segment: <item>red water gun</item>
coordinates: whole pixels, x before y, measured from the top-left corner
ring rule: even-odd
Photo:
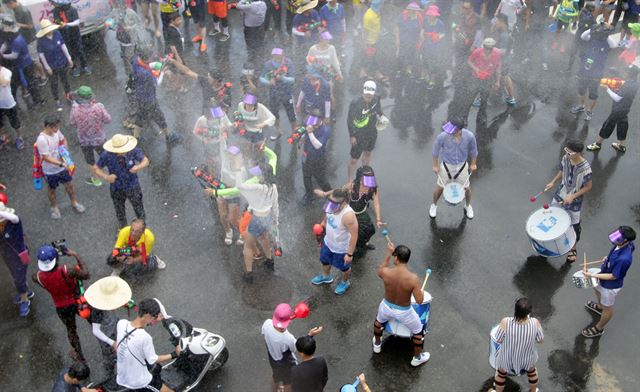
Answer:
[[[315,236],[319,246],[323,245],[322,244],[323,238],[325,234],[325,227],[320,224],[314,224],[313,228],[313,232]]]
[[[81,279],[76,282],[78,283],[79,295],[77,299],[76,299],[78,315],[84,319],[88,319],[91,314],[91,310],[86,300],[84,295],[85,293],[83,285]]]
[[[340,76],[332,66],[324,64],[315,57],[310,55],[306,59],[308,64],[315,69],[329,80],[333,79],[338,80],[340,79]]]
[[[227,91],[234,85],[230,82],[227,82],[223,84],[223,86],[218,90],[217,91],[217,100],[221,103],[224,99],[227,93]]]
[[[202,187],[206,189],[208,188],[210,189],[221,190],[226,188],[226,185],[209,173],[207,165],[203,165],[199,167],[194,167],[190,170],[194,176],[199,182]]]
[[[289,69],[287,65],[283,64],[281,66],[274,70],[270,71],[266,74],[265,75],[265,79],[270,80],[279,76],[285,75],[288,73]]]
[[[245,135],[246,133],[243,116],[242,116],[241,112],[237,111],[233,111],[233,126],[239,131],[240,135]]]
[[[316,29],[320,27],[325,28],[326,28],[326,21],[324,20],[320,20],[322,21],[317,21],[315,22],[302,24],[296,27],[296,30],[302,33],[311,31]]]
[[[280,9],[280,5],[278,0],[271,0],[271,3],[274,8],[275,11],[279,11]]]
[[[306,133],[306,129],[303,125],[293,131],[292,135],[289,137],[287,139],[288,144],[292,144],[303,137]]]
[[[112,256],[115,257],[123,256],[128,257],[133,255],[141,251],[142,250],[138,247],[132,246],[125,246],[127,247],[119,248],[114,248],[112,251]]]
[[[40,155],[35,143],[33,147],[34,149],[34,155],[32,167],[32,174],[34,190],[42,190],[43,186],[43,179],[44,175],[42,169],[42,163]]]
[[[610,88],[612,90],[617,90],[621,88],[624,84],[625,82],[624,80],[620,78],[615,77],[613,78],[604,78],[600,79],[600,84],[601,86]]]

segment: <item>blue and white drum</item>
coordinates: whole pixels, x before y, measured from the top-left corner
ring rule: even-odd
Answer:
[[[465,197],[465,190],[462,184],[456,181],[452,181],[447,183],[444,187],[443,192],[443,197],[446,202],[451,205],[456,205],[463,201]]]
[[[427,291],[423,291],[424,299],[421,304],[417,304],[412,294],[411,305],[413,309],[418,315],[423,326],[423,332],[426,332],[428,326],[430,311],[430,307],[432,300],[432,296]],[[385,328],[386,332],[402,337],[411,338],[412,334],[408,327],[391,318],[387,323]]]
[[[527,220],[526,225],[526,231],[535,252],[543,256],[550,257],[558,257],[566,254],[572,249],[576,242],[576,235],[571,224],[571,219],[568,213],[559,207],[552,206],[546,209],[542,208],[532,213]]]

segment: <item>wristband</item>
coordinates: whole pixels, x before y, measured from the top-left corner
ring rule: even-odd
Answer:
[[[353,257],[353,254],[347,253],[347,256],[352,257]]]
[[[171,359],[176,359],[178,356],[177,352],[175,351],[171,353]]]

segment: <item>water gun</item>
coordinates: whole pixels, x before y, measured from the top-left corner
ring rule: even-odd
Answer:
[[[283,253],[282,246],[280,239],[279,232],[279,228],[277,227],[276,226],[274,236],[273,251],[275,256],[277,257],[281,257]]]
[[[319,246],[323,245],[322,244],[323,238],[325,234],[325,228],[320,224],[314,224],[313,228],[313,232],[315,236]]]
[[[290,137],[287,138],[287,140],[288,144],[292,144],[303,137],[306,133],[306,128],[302,126],[294,130]]]
[[[139,252],[140,252],[140,248],[133,246],[126,246],[122,248],[114,248],[112,251],[112,257],[117,257],[122,256],[129,257]]]
[[[266,80],[270,80],[277,77],[278,76],[285,75],[288,73],[289,69],[287,65],[284,64],[274,70],[270,71],[264,75]]]
[[[85,292],[83,285],[81,280],[77,280],[79,292],[78,298],[76,300],[78,314],[81,318],[85,319],[89,318],[91,314],[91,310],[84,296]]]
[[[456,23],[452,23],[451,27],[454,33],[456,34],[457,38],[464,42],[464,44],[468,46],[469,44],[470,46],[471,42],[466,35],[462,29]]]
[[[32,174],[34,190],[42,190],[43,186],[43,179],[44,175],[42,169],[41,158],[36,144],[34,144],[34,157],[32,167]]]
[[[195,127],[194,132],[197,136],[204,137],[213,138],[218,137],[221,133],[219,127]],[[223,137],[226,138],[227,136],[226,132],[222,132]]]
[[[69,173],[72,177],[75,171],[75,164],[71,157],[70,153],[65,145],[61,145],[59,146],[58,147],[58,152],[61,158],[68,167],[68,168]]]
[[[424,34],[429,37],[431,41],[435,43],[436,42],[440,41],[440,34],[436,32],[425,32]]]
[[[213,189],[218,190],[227,189],[226,185],[216,178],[210,174],[206,165],[203,165],[199,167],[192,167],[191,171],[194,176],[199,182],[202,187],[206,189]]]
[[[311,23],[307,23],[300,25],[296,27],[296,30],[302,33],[311,31],[316,29],[320,27],[325,28],[326,28],[326,23],[325,19],[320,21],[313,22]]]
[[[339,75],[333,67],[325,64],[321,62],[314,56],[307,56],[307,63],[328,79],[333,79],[337,80],[340,78]]]
[[[114,30],[116,26],[116,23],[114,19],[112,18],[107,18],[104,23],[104,28],[107,29]]]
[[[152,74],[155,78],[159,78],[166,64],[169,59],[173,59],[174,57],[173,53],[169,53],[166,57],[158,59],[160,60],[158,61],[150,62],[148,65],[150,69]]]
[[[231,82],[226,82],[217,92],[217,97],[218,101],[222,102],[227,92],[233,85]]]
[[[238,129],[240,135],[245,135],[246,131],[245,127],[244,126],[244,120],[242,114],[238,111],[234,111],[233,114],[233,124],[234,128]]]
[[[275,11],[279,11],[280,9],[280,5],[278,0],[271,0],[271,3],[274,8]]]
[[[624,84],[625,82],[624,80],[620,78],[615,77],[613,78],[604,78],[600,79],[600,84],[601,86],[610,88],[612,90],[617,90],[621,88]]]

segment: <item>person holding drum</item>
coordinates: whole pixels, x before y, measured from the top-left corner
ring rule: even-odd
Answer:
[[[474,215],[473,209],[471,205],[470,174],[477,170],[476,162],[478,154],[476,139],[472,132],[464,128],[464,123],[459,120],[451,120],[442,126],[443,132],[438,135],[432,148],[433,168],[434,173],[438,176],[436,188],[433,194],[433,202],[430,207],[429,211],[429,215],[432,219],[436,217],[438,201],[442,195],[447,183],[456,182],[462,185],[465,191],[466,205],[464,209],[467,219],[473,219]]]
[[[582,335],[587,338],[594,338],[600,336],[604,333],[604,328],[611,319],[613,315],[613,306],[617,295],[623,287],[624,278],[632,263],[632,254],[635,249],[634,241],[636,238],[636,232],[629,226],[621,226],[608,236],[613,245],[607,257],[605,257],[599,273],[590,273],[584,265],[583,274],[587,279],[591,277],[599,279],[599,285],[594,287],[597,302],[588,301],[585,306],[589,310],[601,316],[597,324],[582,331]]]
[[[411,365],[416,367],[428,361],[430,357],[429,352],[423,352],[424,342],[424,335],[423,326],[419,316],[411,305],[412,294],[418,304],[423,302],[424,294],[418,276],[409,270],[407,265],[411,255],[411,250],[406,246],[402,245],[396,246],[388,241],[386,256],[378,268],[378,276],[383,280],[385,288],[384,298],[379,305],[378,312],[374,322],[373,353],[381,353],[381,340],[385,325],[389,320],[394,319],[411,329],[414,351],[414,355],[411,361]],[[392,255],[394,259],[394,268],[389,266]]]
[[[540,322],[536,318],[530,317],[531,309],[530,301],[525,296],[516,300],[514,316],[503,318],[497,328],[496,342],[500,345],[495,360],[496,373],[494,379],[494,387],[488,392],[500,392],[504,391],[507,373],[518,375],[526,373],[527,375],[531,392],[537,392],[538,377],[536,365],[539,356],[535,345],[543,342],[544,336]]]
[[[590,164],[583,156],[584,144],[576,140],[568,140],[565,145],[563,156],[556,175],[544,188],[545,192],[554,187],[556,182],[561,179],[561,183],[553,196],[554,202],[560,203],[562,207],[570,216],[572,225],[576,235],[576,244],[569,252],[566,259],[567,263],[572,263],[576,261],[577,257],[577,252],[576,247],[581,235],[580,215],[584,194],[588,192],[592,189],[592,172]]]

